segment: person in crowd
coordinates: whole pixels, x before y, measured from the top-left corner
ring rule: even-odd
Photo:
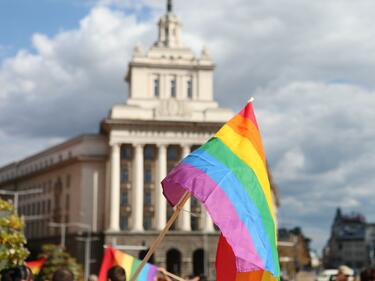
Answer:
[[[32,274],[30,269],[26,266],[16,266],[16,267],[2,271],[1,274],[1,281],[28,281],[32,280]]]
[[[124,269],[122,267],[118,266],[114,266],[110,268],[107,273],[107,280],[110,281],[126,281],[126,273]]]
[[[53,275],[52,277],[52,281],[74,281],[74,276],[72,272],[69,269],[65,268],[61,268],[57,270],[56,270]]]
[[[98,276],[94,274],[92,274],[88,277],[88,281],[98,281]]]
[[[349,279],[352,275],[353,277],[353,270],[347,266],[346,265],[342,265],[338,268],[338,272],[336,276],[336,281],[349,281]]]
[[[375,281],[375,268],[367,268],[363,270],[360,274],[360,281]]]
[[[34,279],[34,277],[32,271],[30,267],[25,266],[28,273],[27,281],[33,281]]]

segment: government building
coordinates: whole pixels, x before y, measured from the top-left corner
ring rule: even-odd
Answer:
[[[128,98],[124,103],[113,106],[108,115],[100,124],[100,132],[76,137],[31,156],[0,168],[0,189],[20,192],[17,199],[18,212],[25,217],[28,245],[34,255],[40,250],[40,244],[63,241],[68,250],[83,263],[84,244],[77,238],[84,237],[88,230],[92,235],[92,263],[90,271],[97,274],[104,245],[113,245],[136,257],[142,258],[173,212],[162,194],[160,182],[174,166],[189,153],[207,141],[233,114],[229,109],[221,108],[214,99],[213,82],[214,63],[205,47],[197,57],[182,41],[181,24],[173,11],[172,2],[168,0],[166,13],[158,20],[158,36],[156,42],[145,52],[141,46],[135,46],[125,79],[129,87]],[[192,197],[152,258],[152,262],[180,276],[205,275],[210,280],[216,280],[214,267],[218,232],[204,208]],[[66,227],[66,239],[61,238],[61,230]],[[30,190],[37,190],[32,194],[22,194]]]

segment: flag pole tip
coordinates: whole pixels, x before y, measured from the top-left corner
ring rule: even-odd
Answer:
[[[254,101],[254,97],[250,97],[250,100],[249,98],[248,103],[253,102]]]

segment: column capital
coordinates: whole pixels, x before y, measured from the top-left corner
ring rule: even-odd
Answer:
[[[132,146],[135,148],[142,148],[147,144],[143,143],[132,143]]]
[[[155,144],[157,148],[166,148],[168,145],[169,144],[163,143],[157,143]]]
[[[120,147],[121,145],[121,143],[119,142],[110,142],[110,146],[116,148]]]
[[[189,143],[183,143],[182,142],[181,147],[186,148],[184,147],[189,148],[190,148],[195,144]]]

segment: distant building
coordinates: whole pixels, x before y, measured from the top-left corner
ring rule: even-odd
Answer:
[[[129,254],[142,258],[173,212],[163,197],[160,182],[177,162],[209,139],[233,113],[229,110],[220,107],[214,99],[213,78],[215,65],[205,47],[198,57],[182,42],[180,21],[172,10],[172,2],[168,1],[167,10],[158,23],[158,39],[147,52],[140,46],[135,47],[126,77],[129,87],[129,96],[126,102],[114,106],[100,125],[100,133],[76,137],[22,160],[0,168],[0,189],[19,191],[41,189],[42,193],[19,197],[18,212],[26,217],[26,234],[33,254],[37,253],[42,243],[59,242],[61,229],[48,227],[51,222],[71,224],[66,229],[66,245],[69,251],[83,263],[84,244],[75,238],[81,238],[87,230],[74,223],[90,225],[96,239],[92,250],[96,263],[90,269],[97,272],[104,244],[125,245]],[[218,233],[204,208],[193,198],[187,202],[179,218],[155,253],[152,261],[172,272],[182,276],[204,274],[211,280],[215,280],[214,267]],[[275,186],[271,183],[275,204],[279,203]]]
[[[369,258],[369,263],[371,267],[375,267],[375,223],[371,223],[366,225],[366,233],[365,238],[366,244],[368,248]]]
[[[367,224],[364,215],[354,213],[352,214],[343,215],[340,209],[338,207],[331,229],[331,235],[323,251],[323,263],[326,268],[336,268],[339,266],[344,264],[358,270],[364,267],[369,266],[371,262],[374,262],[375,236],[375,228],[374,224]]]
[[[297,273],[301,270],[306,269],[311,267],[311,259],[309,246],[310,240],[309,238],[305,237],[300,228],[296,227],[297,228],[291,229],[282,228],[278,230],[278,246],[280,265],[280,269],[284,278],[291,280],[295,279]]]

